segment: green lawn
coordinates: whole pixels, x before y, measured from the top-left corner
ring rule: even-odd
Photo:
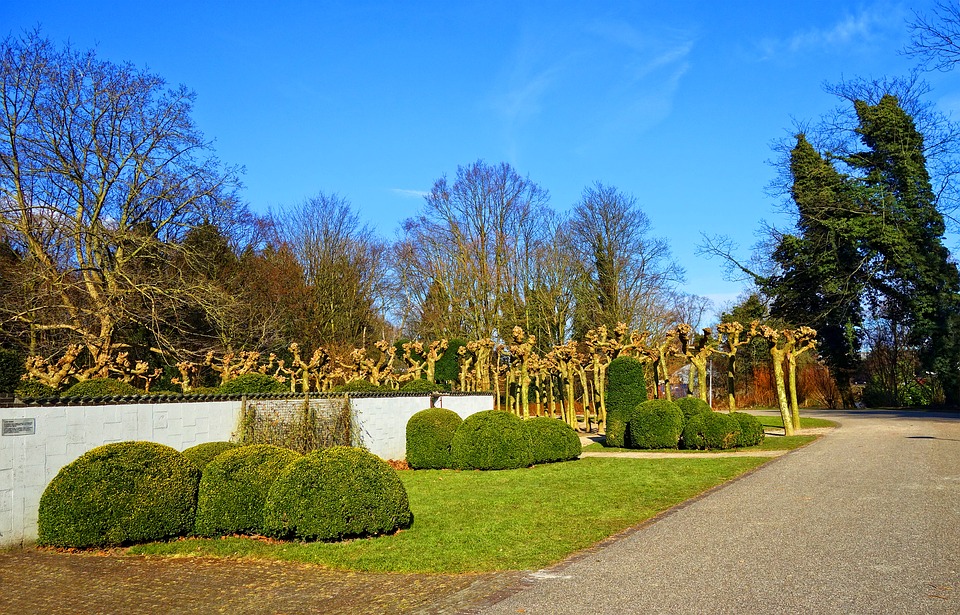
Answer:
[[[137,546],[129,549],[130,554],[207,555],[230,557],[259,557],[308,562],[357,571],[452,572],[538,569],[555,562],[768,461],[762,458],[673,459],[643,460],[639,459],[587,458],[578,461],[538,466],[529,469],[485,472],[440,470],[401,471],[400,476],[406,486],[415,520],[411,528],[389,536],[334,543],[285,543],[247,538],[191,539]]]
[[[823,419],[807,417],[801,417],[801,429],[806,428],[813,428],[836,427],[839,425],[834,421]],[[783,428],[783,423],[782,418],[778,415],[764,416],[758,415],[757,417],[765,427]]]

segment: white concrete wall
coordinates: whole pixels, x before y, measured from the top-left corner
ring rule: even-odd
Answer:
[[[0,408],[0,419],[35,419],[35,434],[0,436],[0,548],[21,545],[36,539],[39,500],[46,486],[64,466],[95,447],[112,442],[138,440],[157,442],[181,450],[203,442],[230,440],[238,430],[241,401],[230,401],[84,406],[24,407]],[[385,459],[405,459],[405,424],[413,414],[430,406],[430,397],[360,397],[351,399],[357,437],[356,444]],[[439,398],[434,405],[454,410],[463,417],[493,407],[493,395],[450,396]]]
[[[167,404],[147,404],[0,408],[0,419],[35,419],[35,434],[0,436],[0,547],[19,545],[36,538],[38,504],[43,491],[60,469],[86,452],[102,444],[130,440],[143,440],[157,442],[181,450],[202,442],[228,440],[238,425],[239,401]]]

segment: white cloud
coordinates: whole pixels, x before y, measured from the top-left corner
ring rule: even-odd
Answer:
[[[849,13],[845,14],[837,21],[823,25],[805,28],[784,37],[770,37],[762,39],[758,44],[763,59],[769,59],[785,55],[791,55],[803,53],[834,53],[843,48],[857,47],[874,43],[888,31],[902,31],[905,16],[900,8],[881,3],[853,14]]]
[[[411,189],[391,188],[389,191],[405,198],[423,198],[431,194],[427,191],[417,190]]]

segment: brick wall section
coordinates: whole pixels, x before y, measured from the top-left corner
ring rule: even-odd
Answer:
[[[233,439],[239,427],[241,401],[220,401],[44,407],[37,406],[0,408],[0,419],[35,419],[35,434],[0,436],[0,548],[22,545],[36,540],[38,504],[44,489],[61,468],[97,446],[117,441],[144,440],[165,444],[181,451],[195,444]],[[417,397],[359,397],[351,400],[356,443],[385,459],[405,459],[405,428],[407,420],[417,411],[430,407],[430,396]],[[451,409],[464,417],[480,410],[491,409],[493,402],[492,395],[447,395],[434,400],[434,405]],[[259,408],[272,408],[280,412],[291,412],[302,407],[302,399],[248,400]]]

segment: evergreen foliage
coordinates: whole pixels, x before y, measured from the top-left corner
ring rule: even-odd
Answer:
[[[279,475],[270,490],[264,509],[264,525],[267,533],[280,538],[329,541],[361,536],[387,534],[409,526],[413,521],[405,489],[395,470],[383,460],[361,449],[338,446],[308,454],[288,465]]]
[[[59,391],[55,388],[35,380],[27,379],[19,382],[14,390],[15,397],[22,399],[32,398],[33,399],[47,399],[59,397]]]
[[[454,434],[463,421],[459,415],[451,410],[440,408],[429,408],[416,413],[408,421],[406,427],[406,460],[412,469],[442,469],[451,467],[450,448]]]
[[[608,381],[606,395],[606,405],[607,415],[605,427],[606,435],[605,445],[612,447],[626,447],[626,426],[629,415],[637,405],[647,400],[647,391],[643,363],[634,357],[617,357],[611,361],[607,369],[607,375]]]
[[[441,390],[445,387],[439,384],[431,383],[424,379],[416,379],[405,382],[399,389],[399,392],[414,393],[433,393]]]
[[[583,450],[578,433],[564,422],[553,417],[532,417],[524,421],[524,425],[529,433],[532,447],[533,463],[538,464],[567,461],[577,459]]]
[[[460,367],[458,351],[461,347],[466,346],[467,341],[459,338],[448,339],[448,346],[436,363],[434,368],[435,380],[439,383],[454,383],[458,382],[460,374]]]
[[[736,447],[740,441],[741,435],[740,424],[736,417],[725,413],[712,412],[694,415],[683,429],[681,442],[684,449],[709,449],[722,450]]]
[[[18,353],[12,350],[0,349],[0,393],[8,394],[12,394],[20,383],[22,375],[24,374],[24,360]]]
[[[238,395],[262,393],[282,393],[289,392],[289,387],[270,375],[257,373],[250,373],[237,376],[228,381],[217,388],[218,394],[233,395]]]
[[[501,470],[527,467],[533,464],[533,453],[529,431],[525,428],[523,419],[504,411],[489,410],[475,413],[466,418],[455,433],[451,443],[451,455],[452,467],[456,469]]]
[[[236,448],[241,445],[233,442],[223,441],[215,441],[195,445],[184,450],[182,454],[193,462],[202,472],[207,464],[223,452]]]
[[[391,392],[392,390],[388,387],[376,385],[365,379],[357,379],[332,388],[332,392],[343,393],[383,392]]]
[[[697,397],[691,396],[687,396],[673,401],[682,411],[685,423],[694,415],[712,411],[708,403]]]
[[[299,454],[292,450],[265,444],[257,444],[235,448],[220,454],[205,467],[199,485],[196,519],[194,527],[194,534],[208,537],[237,534],[262,534],[264,504],[272,484],[285,467],[299,458]]]
[[[637,406],[629,415],[626,438],[628,447],[642,449],[652,449],[677,448],[684,425],[683,411],[674,403],[666,400],[646,400]]]
[[[96,378],[78,382],[69,387],[60,397],[80,397],[93,398],[117,396],[125,396],[142,395],[144,392],[136,388],[128,383],[110,378]]]
[[[63,468],[46,488],[40,500],[38,526],[39,544],[67,548],[84,548],[131,544],[165,539],[187,534],[193,526],[200,472],[192,462],[174,449],[160,444],[139,441],[107,444],[91,450]]]
[[[756,417],[750,414],[741,412],[734,412],[729,415],[736,419],[739,424],[740,430],[740,435],[737,442],[736,447],[746,447],[758,445],[762,443],[765,437],[763,425]]]

